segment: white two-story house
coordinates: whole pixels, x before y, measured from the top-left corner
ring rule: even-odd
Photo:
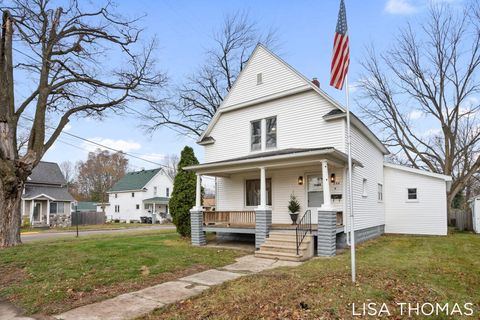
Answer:
[[[147,217],[156,219],[158,221],[170,215],[168,205],[173,187],[173,182],[163,169],[154,169],[152,170],[144,170],[128,173],[121,179],[108,191],[109,199],[108,206],[105,206],[106,216],[108,220],[119,220],[122,222],[137,222],[141,221],[141,217]]]
[[[300,239],[306,231],[312,239],[317,239],[318,255],[333,255],[337,246],[344,246],[346,242],[346,228],[349,224],[347,189],[346,113],[344,107],[327,95],[320,87],[318,81],[310,81],[262,45],[258,45],[214,117],[198,141],[205,149],[205,163],[187,168],[197,173],[197,202],[192,211],[192,243],[198,245],[205,244],[204,231],[238,234],[250,233],[255,235],[257,250],[273,233],[278,238],[278,232],[300,234]],[[352,114],[351,125],[353,168],[353,201],[355,220],[356,240],[361,241],[388,232],[445,235],[447,230],[446,190],[451,177],[384,163],[384,156],[390,152],[368,127]],[[200,202],[200,180],[203,175],[216,177],[216,212],[204,212]],[[302,208],[294,226],[287,208],[292,193],[299,201]],[[294,244],[301,247],[301,239]],[[274,250],[275,244],[271,244],[270,251]]]

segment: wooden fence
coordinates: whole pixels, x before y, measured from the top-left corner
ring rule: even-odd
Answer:
[[[78,225],[93,225],[104,224],[106,220],[106,217],[104,212],[98,212],[93,211],[89,212],[72,212],[72,220],[71,224],[72,226],[76,226],[78,221]]]
[[[463,231],[472,231],[473,229],[472,213],[468,210],[452,209],[449,215],[449,225],[457,228],[458,230]]]

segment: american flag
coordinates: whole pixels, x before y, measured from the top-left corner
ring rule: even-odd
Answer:
[[[331,78],[330,85],[336,88],[341,90],[347,74],[350,60],[349,53],[349,41],[345,7],[344,0],[341,0],[340,7],[336,29],[334,41],[333,56],[331,66]]]

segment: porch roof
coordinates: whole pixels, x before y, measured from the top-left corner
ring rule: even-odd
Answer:
[[[335,163],[345,164],[348,158],[346,154],[332,147],[324,147],[322,148],[293,148],[264,152],[254,153],[250,155],[231,159],[185,167],[184,169],[194,171],[203,174],[213,174],[223,172],[236,172],[260,167],[262,166],[267,168],[272,167],[280,167],[290,165],[307,165],[323,159],[329,160]],[[363,167],[362,163],[352,158],[352,164]]]
[[[168,205],[169,203],[169,198],[165,197],[155,197],[151,198],[145,199],[144,198],[143,203],[150,204],[164,204]]]

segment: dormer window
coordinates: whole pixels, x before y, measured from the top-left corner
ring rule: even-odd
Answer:
[[[277,120],[276,116],[258,120],[256,120],[251,122],[251,151],[263,151],[277,147]]]
[[[262,73],[258,73],[257,76],[257,85],[259,85],[263,83],[263,75]]]

